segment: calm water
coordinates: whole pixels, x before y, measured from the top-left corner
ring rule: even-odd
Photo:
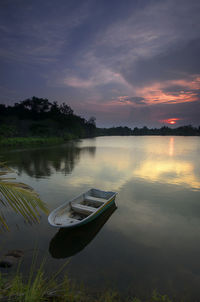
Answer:
[[[102,137],[95,139],[86,139],[76,143],[53,147],[24,150],[1,151],[1,155],[14,170],[18,173],[17,180],[29,184],[39,193],[41,198],[51,210],[67,200],[92,187],[119,192],[116,200],[117,208],[112,208],[91,225],[79,230],[67,231],[59,231],[48,225],[46,215],[41,212],[41,219],[39,224],[29,224],[25,222],[22,216],[14,214],[10,209],[0,206],[11,231],[0,234],[1,246],[1,254],[14,249],[21,249],[25,252],[22,268],[25,274],[28,272],[34,249],[38,249],[39,260],[46,256],[47,260],[46,271],[56,271],[66,260],[70,259],[66,269],[70,277],[78,281],[82,281],[93,290],[98,290],[110,286],[128,294],[146,295],[156,288],[163,293],[174,294],[178,297],[187,296],[193,299],[200,296],[200,141],[200,137]]]

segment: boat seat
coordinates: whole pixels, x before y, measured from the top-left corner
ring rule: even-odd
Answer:
[[[62,225],[66,223],[66,222],[70,223],[74,223],[79,221],[78,220],[73,218],[69,218],[64,215],[60,216],[55,217],[54,222],[55,224],[59,226],[60,225]]]
[[[85,198],[86,201],[90,201],[98,204],[103,204],[107,201],[109,201],[107,199],[94,197],[95,196],[86,195]]]
[[[75,203],[74,205],[72,202],[71,207],[75,212],[82,214],[86,214],[89,215],[95,212],[96,210],[97,209],[89,206],[78,204]]]

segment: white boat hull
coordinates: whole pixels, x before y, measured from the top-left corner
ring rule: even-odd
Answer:
[[[110,206],[114,203],[117,192],[109,192],[103,191],[96,189],[90,189],[90,190],[80,195],[74,199],[70,201],[65,203],[50,213],[48,220],[51,225],[55,227],[62,228],[70,228],[80,226],[85,224],[91,221],[97,217],[103,212]]]

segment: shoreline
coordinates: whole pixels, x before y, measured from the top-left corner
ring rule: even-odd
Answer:
[[[82,139],[86,139],[100,137],[112,137],[119,136],[123,137],[128,136],[136,137],[141,136],[166,136],[173,137],[171,136],[179,137],[177,136],[192,137],[200,137],[199,135],[191,135],[161,134],[141,134],[139,135],[133,134],[131,135],[97,135],[93,137],[80,137],[73,135],[69,135],[65,137],[54,137],[56,136],[48,137],[14,137],[0,138],[0,147],[18,147],[22,146],[22,147],[50,145],[55,145],[60,144],[74,140]]]

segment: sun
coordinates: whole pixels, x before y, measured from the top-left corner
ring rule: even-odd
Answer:
[[[178,120],[179,122],[180,118],[170,118],[168,119],[160,120],[160,122],[165,123],[172,125],[176,124]]]

